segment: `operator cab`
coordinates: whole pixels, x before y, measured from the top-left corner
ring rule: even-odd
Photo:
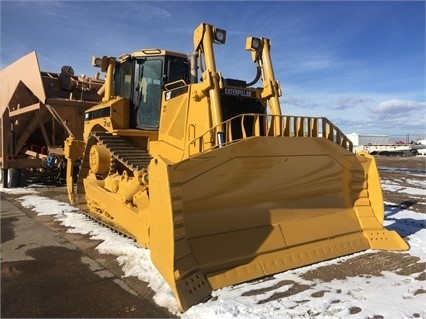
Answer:
[[[190,65],[187,56],[182,54],[155,49],[144,50],[119,58],[115,69],[114,84],[115,94],[122,97],[130,99],[130,127],[133,128],[147,130],[158,130],[159,126],[161,104],[162,100],[162,94],[165,84],[175,82],[181,80],[185,83],[190,83]]]

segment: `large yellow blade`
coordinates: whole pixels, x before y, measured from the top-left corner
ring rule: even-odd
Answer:
[[[159,157],[154,158],[156,165],[152,165],[150,176],[156,176],[156,180],[150,180],[151,214],[151,249],[153,261],[173,288],[184,309],[208,295],[210,290],[294,268],[371,248],[403,250],[409,247],[397,234],[383,228],[384,211],[379,178],[373,157],[363,154],[357,156],[324,138],[256,137],[194,157],[174,165],[169,165]]]

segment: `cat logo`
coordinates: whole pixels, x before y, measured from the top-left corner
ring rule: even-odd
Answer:
[[[248,90],[229,88],[225,88],[224,91],[225,94],[228,95],[238,96],[245,97],[254,97],[255,94],[256,93],[250,90]]]

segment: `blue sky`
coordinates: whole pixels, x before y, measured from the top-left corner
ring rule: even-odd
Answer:
[[[227,30],[227,43],[223,46],[215,46],[217,67],[225,77],[251,81],[255,75],[255,68],[244,48],[246,36],[268,37],[272,42],[272,55],[276,79],[280,81],[283,92],[281,103],[283,114],[327,117],[345,133],[372,133],[404,136],[408,134],[426,136],[425,31],[425,1],[210,1],[0,1],[1,16],[1,69],[31,51],[37,51],[42,71],[59,72],[63,65],[71,65],[77,74],[94,75],[96,70],[91,65],[91,55],[105,55],[116,56],[145,48],[162,48],[190,54],[193,50],[193,30],[203,21]]]

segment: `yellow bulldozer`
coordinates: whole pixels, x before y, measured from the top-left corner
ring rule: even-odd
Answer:
[[[267,38],[247,37],[246,46],[257,69],[257,75],[252,82],[223,77],[216,69],[213,44],[225,44],[226,31],[202,22],[194,31],[194,53],[188,55],[160,49],[145,49],[118,57],[93,57],[92,62],[105,73],[105,94],[101,103],[86,110],[83,141],[71,136],[66,140],[64,150],[67,160],[67,189],[71,203],[84,205],[93,217],[133,238],[143,247],[150,249],[152,261],[172,289],[183,311],[208,298],[214,289],[259,278],[294,268],[369,249],[406,250],[409,246],[398,234],[383,227],[384,209],[379,175],[374,158],[366,153],[353,154],[351,141],[325,117],[282,116],[279,100],[281,93],[279,82],[275,78],[270,55],[271,43]],[[76,190],[72,175],[75,161],[80,161]],[[262,87],[253,87],[259,80]]]

